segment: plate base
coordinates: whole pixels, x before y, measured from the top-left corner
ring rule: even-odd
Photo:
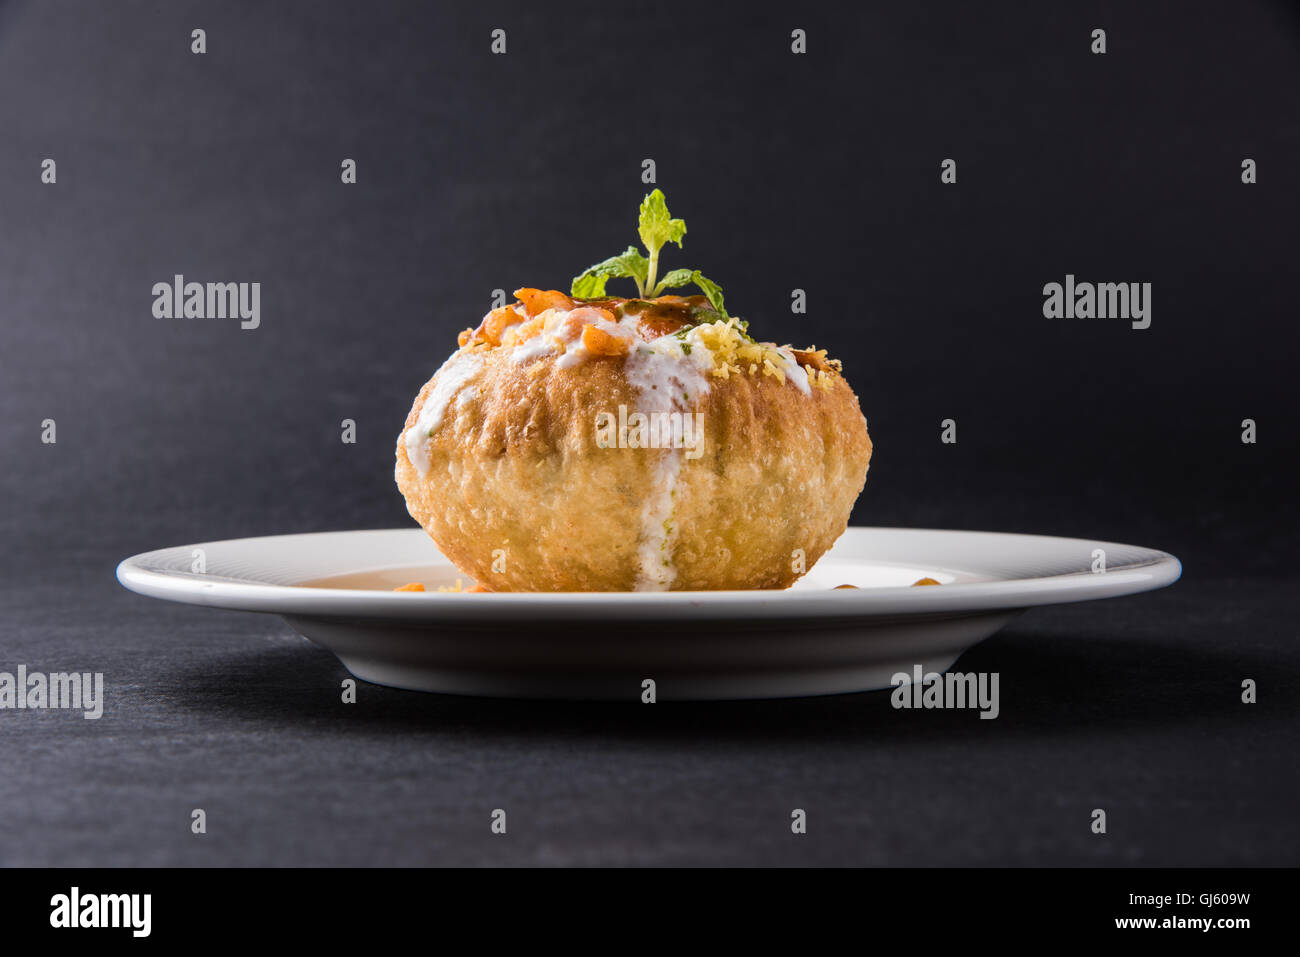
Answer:
[[[303,636],[335,653],[350,673],[364,681],[406,690],[477,696],[540,699],[641,701],[646,678],[654,681],[656,701],[783,698],[891,689],[896,673],[910,676],[918,663],[924,673],[945,671],[970,647],[1005,626],[1020,610],[939,618],[920,616],[855,621],[838,626],[823,620],[807,629],[789,621],[757,626],[684,630],[657,623],[560,629],[540,626],[505,631],[443,626],[436,628],[290,616],[285,619]]]

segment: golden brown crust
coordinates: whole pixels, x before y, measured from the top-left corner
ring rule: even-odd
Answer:
[[[493,591],[599,591],[635,589],[642,573],[643,511],[662,477],[663,456],[681,456],[672,515],[677,534],[669,555],[675,574],[670,587],[685,590],[784,588],[814,564],[844,530],[853,504],[864,485],[872,445],[856,397],[841,376],[810,394],[770,376],[710,377],[710,391],[686,411],[703,413],[704,433],[701,457],[688,459],[682,450],[598,447],[597,413],[638,410],[638,392],[625,378],[623,356],[593,357],[566,369],[552,355],[515,363],[509,350],[481,348],[483,369],[459,391],[475,389],[468,400],[448,402],[442,422],[426,445],[431,468],[422,476],[408,456],[404,432],[397,445],[396,479],[412,514],[456,567]],[[405,423],[410,430],[438,379],[437,375],[423,387]]]

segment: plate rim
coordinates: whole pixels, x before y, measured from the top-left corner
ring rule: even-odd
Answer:
[[[748,590],[673,592],[618,592],[490,593],[490,600],[474,593],[402,592],[313,587],[193,575],[144,567],[141,563],[162,552],[231,545],[278,539],[364,534],[423,533],[423,529],[406,527],[289,533],[199,542],[145,551],[125,558],[116,566],[116,578],[128,590],[150,597],[193,605],[303,617],[444,621],[517,621],[536,614],[587,619],[597,615],[605,620],[656,619],[858,618],[885,615],[945,615],[1024,608],[1124,596],[1166,587],[1181,578],[1182,562],[1166,551],[1104,540],[1028,533],[896,526],[849,526],[845,532],[924,533],[970,537],[1027,538],[1116,549],[1135,549],[1149,554],[1145,559],[1094,573],[1086,571],[995,581],[955,582],[933,587],[883,586],[868,589]]]

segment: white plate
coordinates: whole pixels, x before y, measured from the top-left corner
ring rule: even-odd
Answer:
[[[420,529],[329,532],[210,542],[152,551],[123,560],[116,571],[122,585],[143,595],[199,605],[279,614],[302,635],[334,652],[353,675],[368,681],[408,689],[479,695],[640,700],[643,679],[655,679],[658,699],[759,698],[838,693],[889,687],[895,673],[944,671],[965,651],[1027,607],[1120,596],[1164,587],[1180,577],[1179,560],[1161,551],[1109,542],[999,533],[886,528],[850,528],[813,569],[789,590],[655,593],[441,593],[463,578]],[[401,594],[390,589],[416,580],[431,591]],[[913,587],[912,582],[927,575],[943,584]],[[1104,551],[1105,572],[1094,572],[1098,550]]]

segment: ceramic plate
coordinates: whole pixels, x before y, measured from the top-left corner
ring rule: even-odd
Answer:
[[[302,635],[334,652],[356,678],[400,688],[477,695],[640,700],[643,679],[654,679],[659,700],[778,697],[852,692],[889,687],[894,674],[946,670],[960,654],[1031,606],[1115,597],[1164,587],[1181,575],[1179,560],[1162,551],[1111,542],[999,533],[889,528],[850,528],[809,573],[788,590],[654,593],[468,593],[436,590],[472,584],[443,557],[423,531],[417,528],[300,534],[210,542],[162,549],[127,558],[116,571],[122,585],[143,595],[197,605],[279,614]],[[430,590],[422,593],[390,590],[416,580]],[[912,586],[923,576],[938,580],[938,586]]]

